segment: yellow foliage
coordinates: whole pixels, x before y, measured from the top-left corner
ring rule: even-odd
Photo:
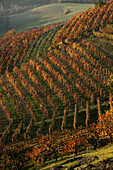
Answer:
[[[67,39],[69,38],[65,39],[65,43],[69,44],[67,43],[69,43],[69,39]]]
[[[48,49],[48,51],[52,52],[52,51],[55,47],[54,46],[50,46]]]
[[[62,41],[57,44],[59,45],[63,45],[63,42]]]

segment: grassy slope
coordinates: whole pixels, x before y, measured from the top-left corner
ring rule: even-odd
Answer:
[[[11,26],[16,25],[14,26],[18,25],[22,25],[29,22],[39,19],[43,19],[44,17],[48,19],[48,18],[52,18],[61,17],[65,14],[63,12],[65,8],[69,9],[70,13],[74,13],[73,14],[86,10],[86,9],[91,7],[94,5],[92,4],[84,4],[84,7],[83,4],[78,4],[68,3],[70,4],[66,3],[62,4],[58,3],[60,4],[54,4],[46,5],[32,9],[28,11],[18,14],[10,16],[9,18],[9,22]]]
[[[82,12],[89,8],[94,6],[94,4],[85,4],[69,3],[64,3],[62,4],[55,4],[47,5],[36,8],[33,9],[19,14],[13,15],[8,17],[7,21],[9,25],[9,29],[11,29],[13,28],[19,32],[24,31],[30,30],[31,29],[48,25],[61,22],[64,22],[68,20],[74,15],[77,13]],[[3,30],[1,31],[0,32],[0,37],[2,37],[5,32]],[[65,15],[64,13],[67,9],[69,12],[69,13]],[[8,31],[7,29],[6,32]]]
[[[66,169],[74,165],[75,166],[77,166],[76,169],[82,167],[80,168],[84,168],[90,163],[96,166],[100,161],[106,160],[110,158],[113,158],[113,145],[109,145],[111,146],[106,146],[102,148],[98,149],[95,151],[91,151],[84,153],[80,153],[75,159],[74,161],[73,157],[74,159],[74,155],[72,155],[65,157],[62,161],[60,157],[59,160],[57,163],[53,162],[48,162],[48,164],[51,164],[49,165],[48,165],[42,168],[39,169],[43,170],[47,170],[51,169],[56,166],[58,165],[62,165],[64,169]],[[34,167],[37,169],[40,167]],[[32,170],[34,169],[33,167]]]

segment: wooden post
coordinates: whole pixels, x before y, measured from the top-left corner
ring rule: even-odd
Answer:
[[[76,127],[77,121],[78,111],[78,107],[77,103],[75,103],[75,107],[74,116],[73,127],[76,131],[77,125]]]
[[[56,111],[54,111],[51,121],[51,124],[49,126],[49,132],[50,134],[53,130],[55,122],[56,116]]]
[[[0,134],[1,136],[2,129],[2,125],[1,116],[0,118]]]
[[[40,125],[40,126],[37,131],[37,134],[38,136],[40,131],[41,133],[44,127],[45,121],[45,116],[46,118],[45,113],[45,111],[44,111]]]
[[[98,112],[98,116],[100,119],[101,115],[101,110],[100,99],[101,98],[97,97],[97,102]]]
[[[66,127],[67,115],[67,109],[65,107],[64,112],[64,114],[62,122],[61,128],[62,132]]]
[[[109,100],[110,108],[111,112],[113,112],[113,108],[112,99],[112,94],[110,92],[109,96]]]
[[[89,125],[89,101],[86,101],[86,127],[90,126]]]
[[[91,98],[90,102],[93,103],[94,103],[94,96],[95,95],[91,94]]]

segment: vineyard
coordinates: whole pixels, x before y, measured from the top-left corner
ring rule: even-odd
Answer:
[[[58,24],[40,28],[30,31],[22,33],[17,33],[13,30],[9,31],[5,36],[6,37],[0,39],[0,143],[2,147],[8,144],[14,145],[16,142],[27,141],[36,138],[43,134],[44,135],[53,133],[58,129],[58,133],[53,135],[52,141],[56,140],[55,147],[60,146],[61,154],[66,150],[66,153],[76,151],[71,150],[71,141],[70,132],[64,130],[68,129],[77,131],[76,130],[81,127],[89,127],[91,123],[96,122],[96,120],[101,118],[103,111],[109,108],[112,109],[112,90],[108,85],[108,81],[113,72],[113,1],[108,1],[103,7],[91,8],[84,12],[73,16],[69,21],[64,24]],[[80,146],[83,139],[86,144],[88,131],[84,129],[82,138],[79,137],[79,144]],[[102,47],[103,41],[111,47],[111,51],[110,51]],[[41,139],[42,146],[52,136],[48,136]],[[34,154],[32,153],[30,157],[36,156],[35,150],[33,150]],[[63,147],[68,145],[69,150],[67,150]],[[58,136],[62,136],[58,141],[57,140]],[[104,105],[109,102],[108,106]],[[100,46],[98,46],[98,42],[100,42]],[[63,141],[65,139],[68,144]]]

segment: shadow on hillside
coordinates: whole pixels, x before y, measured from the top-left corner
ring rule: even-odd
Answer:
[[[70,159],[61,164],[62,165],[72,162],[79,160],[83,158],[82,156],[79,157]]]

